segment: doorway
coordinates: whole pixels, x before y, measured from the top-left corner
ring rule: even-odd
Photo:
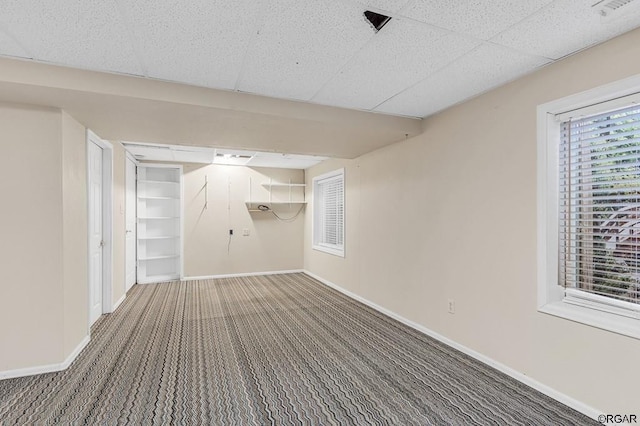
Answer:
[[[99,138],[95,133],[87,131],[87,171],[88,227],[88,244],[89,326],[93,325],[101,315],[112,311],[112,297],[111,293],[112,285],[112,259],[113,255],[112,242],[112,200],[113,150],[111,144]]]
[[[125,292],[129,290],[136,282],[137,270],[137,254],[136,250],[137,240],[137,209],[136,186],[136,161],[132,159],[127,152],[125,178],[126,182],[125,207],[125,227],[126,231],[125,240],[126,261],[125,270]]]

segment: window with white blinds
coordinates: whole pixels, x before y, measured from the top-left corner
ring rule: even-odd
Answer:
[[[558,192],[558,241],[559,251],[558,264],[559,282],[565,289],[564,301],[636,318],[640,316],[640,105],[626,107],[563,121],[560,124]]]
[[[313,222],[313,248],[322,251],[335,255],[344,256],[344,169],[340,169],[317,177],[313,179],[313,198],[314,202],[313,211],[314,215]]]

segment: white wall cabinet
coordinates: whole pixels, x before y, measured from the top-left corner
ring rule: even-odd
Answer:
[[[170,165],[143,164],[137,166],[137,219],[138,223],[137,234],[137,255],[138,259],[137,278],[137,283],[148,283],[178,279],[182,278],[183,261],[182,256],[182,209],[182,166]]]

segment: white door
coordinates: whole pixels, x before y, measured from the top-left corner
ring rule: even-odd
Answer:
[[[136,206],[137,202],[136,195],[136,165],[131,159],[126,158],[126,188],[125,211],[126,233],[126,275],[125,284],[127,292],[136,281],[136,261],[137,257],[136,250]]]
[[[102,314],[103,260],[103,249],[104,245],[103,234],[103,149],[92,141],[88,143],[88,159],[89,168],[88,172],[89,180],[89,228],[90,232],[89,239],[89,285],[90,309],[89,315],[91,326]]]

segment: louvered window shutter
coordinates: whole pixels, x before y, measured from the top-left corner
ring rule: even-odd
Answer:
[[[324,244],[342,246],[343,208],[342,204],[343,196],[343,181],[341,177],[335,177],[326,180],[319,184],[321,193],[322,207],[321,206],[323,219],[321,222],[322,226],[322,230],[319,243]]]
[[[638,317],[640,298],[640,106],[634,106],[562,122],[559,161],[559,283],[565,287],[565,300],[591,306],[601,304],[611,306],[613,310],[630,311],[629,316]]]
[[[313,232],[314,248],[334,254],[344,256],[344,172],[343,169],[314,178],[314,227]]]

